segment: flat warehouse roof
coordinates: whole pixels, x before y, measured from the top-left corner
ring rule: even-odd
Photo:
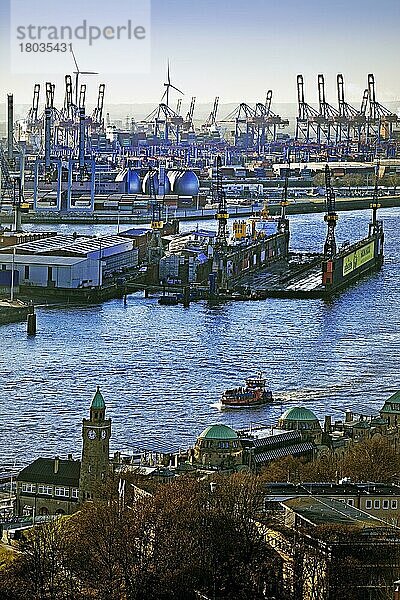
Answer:
[[[84,262],[88,259],[76,257],[41,256],[35,255],[17,255],[14,256],[14,262],[15,266],[23,265],[58,266],[70,266]],[[11,254],[0,254],[0,264],[12,264],[13,258]]]
[[[57,251],[85,255],[92,251],[103,250],[120,245],[126,245],[130,241],[126,238],[115,235],[111,235],[98,238],[96,237],[75,237],[71,235],[59,235],[52,237],[7,247],[6,252],[9,254],[14,247],[17,254],[46,254],[53,253]],[[6,253],[3,249],[2,253]]]

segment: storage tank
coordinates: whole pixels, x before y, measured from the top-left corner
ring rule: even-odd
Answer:
[[[131,169],[128,169],[127,178],[127,193],[130,194],[140,194],[141,192],[141,183],[139,174],[135,170]]]
[[[197,196],[199,192],[199,180],[196,174],[192,170],[188,170],[179,173],[178,177],[175,179],[173,189],[174,194],[181,196]]]

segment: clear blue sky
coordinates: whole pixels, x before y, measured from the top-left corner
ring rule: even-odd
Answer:
[[[173,82],[185,92],[184,102],[188,102],[191,95],[196,95],[199,102],[212,100],[218,94],[222,102],[257,101],[264,100],[266,89],[273,89],[275,102],[296,102],[295,76],[301,72],[305,78],[307,101],[316,101],[316,78],[318,73],[325,73],[329,101],[337,103],[334,88],[336,73],[343,72],[348,100],[358,104],[369,72],[375,73],[377,83],[378,99],[382,101],[400,100],[400,81],[398,67],[400,52],[400,0],[287,0],[283,2],[262,0],[152,0],[151,68],[149,73],[125,76],[105,74],[90,81],[89,100],[94,97],[97,83],[104,81],[107,85],[107,101],[114,103],[125,102],[134,103],[156,101],[160,98],[165,75],[166,61],[170,59]],[[46,75],[10,75],[8,56],[9,0],[0,0],[0,55],[1,95],[14,90],[16,102],[30,102],[34,82],[52,79],[61,86],[62,78]],[[80,56],[81,69],[94,68]],[[111,4],[112,0],[98,0],[99,14],[103,5]]]

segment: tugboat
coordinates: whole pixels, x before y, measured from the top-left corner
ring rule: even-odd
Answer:
[[[220,402],[221,408],[241,408],[258,407],[273,401],[272,400],[272,392],[266,389],[266,381],[261,371],[254,377],[250,377],[246,379],[246,386],[225,390],[222,395]]]

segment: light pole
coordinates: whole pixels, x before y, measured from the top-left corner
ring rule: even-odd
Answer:
[[[14,300],[14,275],[15,255],[15,247],[13,247],[12,259],[11,278],[11,284],[10,297],[10,301],[13,302]]]
[[[98,276],[98,284],[99,290],[101,287],[101,277],[102,271],[101,267],[102,253],[102,246],[101,237],[99,237],[99,257]]]

